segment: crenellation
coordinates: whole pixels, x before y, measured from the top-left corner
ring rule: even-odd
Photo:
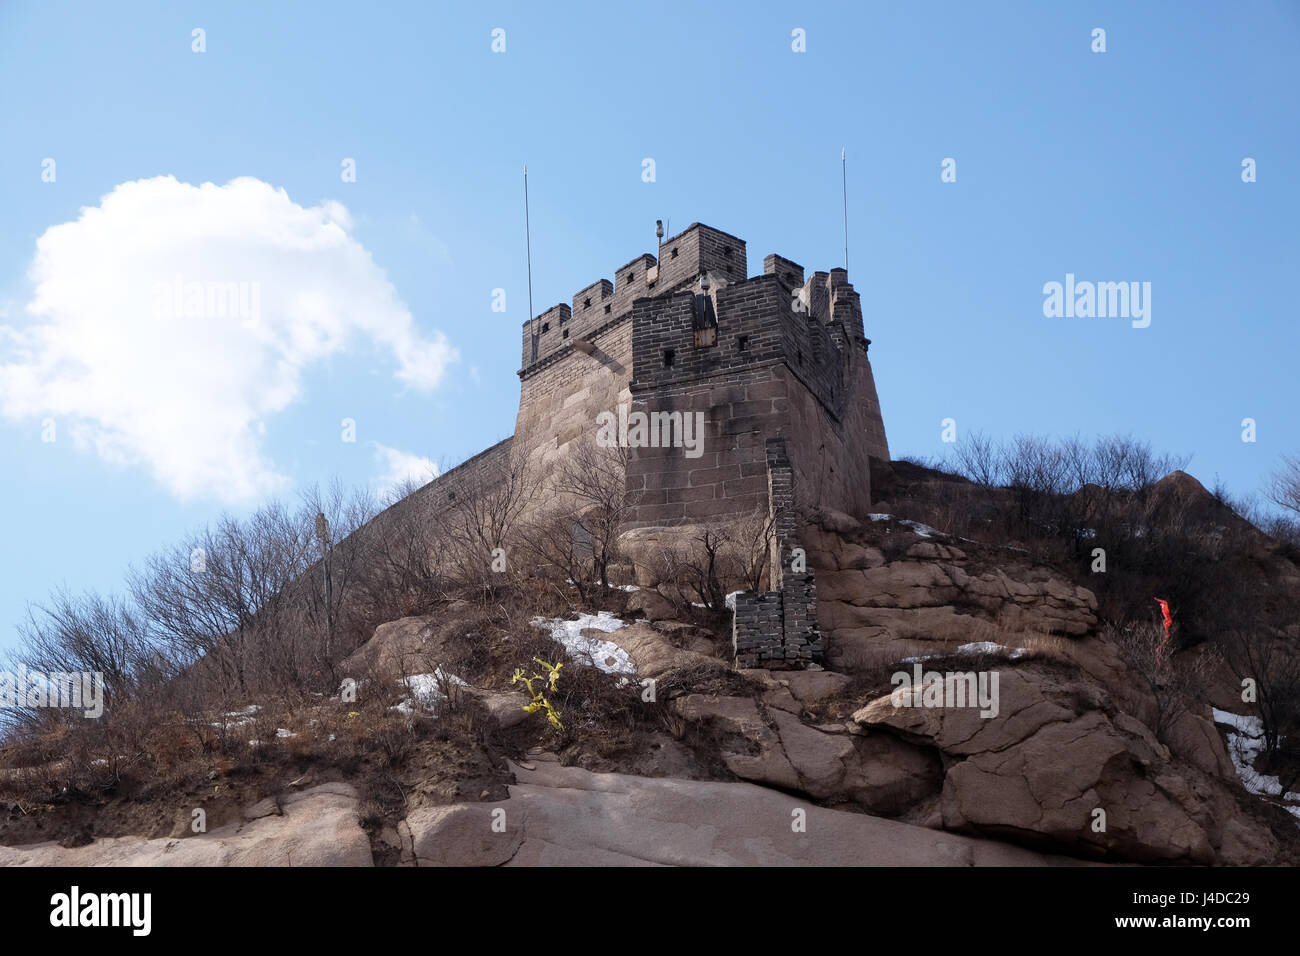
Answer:
[[[700,276],[707,273],[714,284],[719,287],[745,281],[747,274],[746,243],[738,237],[699,223],[694,223],[686,229],[660,243],[658,291],[664,294],[695,284]]]
[[[823,322],[830,317],[830,305],[829,274],[825,272],[814,272],[805,287],[807,291],[804,303],[808,315]]]
[[[764,258],[764,274],[776,274],[784,286],[790,290],[800,289],[805,285],[804,268],[790,259],[774,254],[770,254]]]
[[[603,305],[614,295],[614,287],[610,280],[602,278],[576,293],[573,298],[571,311],[575,322],[603,324]]]

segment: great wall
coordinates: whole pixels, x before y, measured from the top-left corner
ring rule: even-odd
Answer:
[[[798,545],[798,514],[826,508],[861,517],[870,510],[870,458],[889,460],[889,450],[870,361],[860,299],[842,268],[805,276],[803,267],[782,255],[766,255],[762,275],[748,277],[745,241],[696,222],[680,233],[659,241],[658,257],[644,253],[576,294],[523,323],[520,402],[514,434],[428,484],[411,497],[437,509],[451,503],[458,489],[519,462],[545,476],[583,444],[594,444],[601,415],[642,413],[662,422],[703,414],[701,445],[689,452],[667,441],[631,448],[625,476],[629,503],[624,533],[664,531],[767,514],[775,530],[767,593],[737,596],[734,642],[737,666],[800,667],[820,659],[821,643],[816,630],[815,584]]]

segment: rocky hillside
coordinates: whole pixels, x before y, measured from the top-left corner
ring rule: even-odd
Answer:
[[[1265,747],[1256,710],[1242,699],[1239,657],[1198,633],[1174,640],[1157,662],[1154,621],[1118,621],[1106,611],[1120,600],[1101,585],[1088,548],[1050,546],[1047,538],[1005,539],[1002,529],[938,530],[936,503],[977,495],[981,515],[1015,510],[1002,493],[901,463],[882,465],[880,512],[860,519],[833,512],[808,513],[804,532],[826,652],[822,667],[792,671],[737,670],[732,666],[729,613],[701,607],[628,567],[616,568],[617,587],[588,589],[588,606],[563,586],[516,585],[486,598],[448,595],[420,613],[382,623],[337,666],[341,686],[334,696],[233,701],[205,721],[221,738],[207,747],[158,736],[146,758],[100,765],[100,777],[81,777],[54,741],[20,740],[4,750],[0,861],[12,865],[300,865],[783,864],[1067,865],[1105,863],[1291,864],[1300,856],[1300,794],[1290,792],[1286,746]],[[1300,580],[1300,570],[1283,549],[1245,525],[1219,570],[1242,566],[1284,590]],[[1188,501],[1186,522],[1215,534],[1239,519],[1181,473],[1159,484],[1157,495]],[[976,706],[934,703],[898,678],[973,674],[969,687],[994,691]],[[1293,652],[1292,618],[1260,637],[1280,662]],[[519,671],[554,708],[532,707]],[[546,666],[563,663],[552,683]]]

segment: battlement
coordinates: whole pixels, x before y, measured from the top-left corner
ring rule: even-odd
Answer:
[[[708,274],[715,288],[746,279],[747,260],[744,240],[700,223],[694,223],[682,232],[661,242],[659,248],[660,258],[645,253],[616,269],[614,281],[599,279],[573,295],[572,305],[557,304],[523,324],[521,377],[526,377],[533,368],[560,354],[572,351],[573,344],[612,324],[628,318],[636,299],[666,295],[697,283],[701,275]]]

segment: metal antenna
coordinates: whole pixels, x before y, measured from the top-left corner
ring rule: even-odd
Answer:
[[[842,148],[841,158],[842,162],[842,185],[843,207],[843,220],[845,251],[844,253],[845,269],[847,273],[848,267],[848,241],[847,218],[847,195],[846,172],[846,149]]]
[[[528,285],[529,314],[533,324],[532,335],[533,361],[537,359],[538,345],[537,320],[533,308],[533,303],[531,279],[531,247],[527,168],[525,163],[523,168],[524,178],[526,227],[526,238]]]

